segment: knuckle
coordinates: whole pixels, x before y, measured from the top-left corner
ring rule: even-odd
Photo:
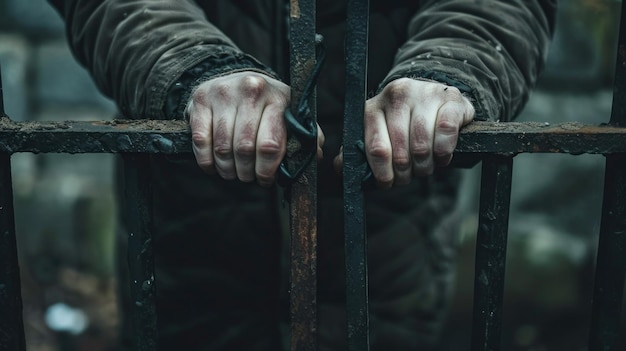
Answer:
[[[393,81],[389,84],[385,90],[386,97],[390,103],[394,106],[400,105],[405,103],[408,99],[409,85],[407,81],[400,79],[398,79]]]
[[[202,89],[199,88],[194,91],[193,94],[191,101],[192,101],[189,107],[193,105],[194,104],[202,105],[204,106],[208,105],[210,99],[206,90]]]
[[[439,158],[444,158],[449,156],[453,153],[454,149],[454,144],[446,142],[442,143],[436,143],[433,152],[434,157]]]
[[[234,150],[235,154],[242,157],[250,157],[254,156],[255,152],[255,146],[253,142],[249,140],[242,140],[235,145]]]
[[[257,99],[263,94],[266,89],[267,83],[265,79],[261,77],[253,75],[250,75],[243,77],[240,83],[240,88],[244,95],[249,98],[253,99]]]
[[[391,159],[392,155],[392,151],[390,147],[389,146],[379,142],[374,142],[369,146],[368,150],[368,154],[372,157],[376,159],[384,161],[389,160]]]
[[[413,158],[420,159],[424,159],[430,156],[431,150],[431,148],[427,143],[423,142],[416,142],[412,144],[411,149],[411,154]]]
[[[459,129],[459,124],[453,121],[448,118],[444,118],[438,122],[437,125],[437,131],[444,134],[449,135],[453,135],[458,133]]]
[[[409,155],[404,155],[395,156],[394,154],[393,160],[394,167],[400,170],[405,170],[410,168],[412,160],[407,156]]]
[[[232,88],[228,83],[224,82],[220,82],[215,84],[214,88],[214,93],[217,98],[227,103],[230,102],[232,94]]]
[[[228,144],[216,144],[214,148],[214,154],[219,158],[223,159],[227,159],[232,157],[232,146]]]
[[[192,142],[196,147],[201,148],[205,147],[210,145],[210,142],[208,136],[204,133],[198,131],[194,131],[193,133],[192,131]]]
[[[436,147],[433,151],[433,156],[438,159],[446,158],[450,156],[452,154],[453,150],[450,148],[446,146],[441,146],[443,147]]]
[[[265,139],[259,141],[258,151],[260,155],[266,158],[270,158],[278,156],[281,154],[282,150],[281,144],[275,140],[271,139]]]

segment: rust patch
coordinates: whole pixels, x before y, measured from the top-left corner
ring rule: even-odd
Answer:
[[[290,17],[293,18],[299,19],[301,16],[300,8],[299,4],[299,0],[290,0]]]

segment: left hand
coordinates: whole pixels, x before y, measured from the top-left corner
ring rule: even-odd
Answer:
[[[469,123],[474,119],[475,111],[470,101],[462,95],[458,89],[441,83],[404,78],[400,78],[389,83],[380,94],[366,101],[364,120],[364,140],[367,160],[379,187],[386,188],[396,185],[408,184],[414,176],[423,176],[433,174],[435,167],[447,166],[451,161],[461,127]],[[341,153],[335,160],[335,167],[341,168],[342,158]]]

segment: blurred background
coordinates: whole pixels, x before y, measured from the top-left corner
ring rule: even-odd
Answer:
[[[115,292],[116,281],[113,271],[115,207],[113,196],[113,155],[14,154],[12,158],[13,182],[27,345],[29,351],[115,350],[118,313]],[[505,296],[503,350],[585,350],[587,337],[604,172],[603,156],[537,155],[526,154],[515,157]],[[84,69],[76,64],[66,44],[63,23],[45,0],[0,0],[0,61],[6,113],[15,120],[105,120],[115,118],[115,105],[100,94]],[[561,0],[556,33],[545,72],[519,120],[555,123],[569,121],[600,123],[608,121],[610,114],[620,0]],[[456,292],[440,350],[469,350],[473,289],[474,243],[477,224],[477,207],[480,167],[466,170],[461,202],[465,215]],[[626,341],[622,336],[620,348],[626,350]]]

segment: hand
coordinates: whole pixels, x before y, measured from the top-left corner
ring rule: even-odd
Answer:
[[[274,183],[277,170],[285,154],[287,137],[283,114],[289,104],[290,88],[283,83],[268,76],[254,72],[246,71],[215,78],[200,84],[194,92],[186,109],[188,115],[192,133],[192,147],[198,165],[206,172],[210,174],[216,173],[224,179],[238,179],[244,182],[251,182],[255,180],[262,186],[269,186]],[[318,156],[324,141],[324,136],[318,125]]]
[[[396,185],[408,184],[414,176],[425,176],[433,173],[435,167],[447,166],[450,162],[456,145],[460,128],[473,120],[475,113],[473,105],[455,88],[440,83],[406,78],[400,78],[389,83],[380,94],[366,101],[364,121],[364,139],[366,156],[372,172],[380,187],[386,188]],[[339,156],[334,162],[341,165],[342,160]]]

